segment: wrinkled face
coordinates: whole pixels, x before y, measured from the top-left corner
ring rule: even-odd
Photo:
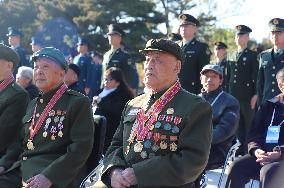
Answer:
[[[236,34],[235,37],[235,41],[236,45],[241,46],[246,46],[249,40],[249,34]]]
[[[22,74],[17,73],[16,77],[16,81],[18,84],[24,88],[26,88],[29,84],[31,80],[31,79],[28,78],[21,75]]]
[[[227,51],[226,49],[216,49],[215,47],[214,52],[215,56],[219,59],[224,59],[226,57]]]
[[[0,80],[3,80],[7,74],[12,72],[13,67],[13,63],[2,59],[0,59],[0,67],[1,65],[0,72]]]
[[[122,38],[119,34],[108,34],[108,36],[109,44],[112,45],[116,46],[120,45]]]
[[[202,86],[203,86],[203,88],[206,92],[210,92],[215,90],[218,89],[219,86],[222,85],[223,79],[220,78],[220,75],[213,71],[210,71],[210,70],[202,74],[200,78]]]
[[[144,84],[149,88],[155,91],[160,91],[170,86],[176,79],[181,67],[181,61],[180,61],[174,56],[168,53],[161,52],[155,51],[148,51],[146,55],[146,60],[144,63]]]
[[[180,36],[181,34],[182,38],[187,39],[194,37],[195,34],[197,30],[197,27],[193,25],[187,24],[185,25],[181,25],[180,28]]]
[[[39,89],[41,91],[45,93],[57,87],[62,83],[64,78],[65,72],[61,67],[52,60],[48,58],[44,57],[40,57],[42,58],[39,58],[35,61],[34,66],[33,75],[35,84]]]
[[[119,82],[114,79],[109,75],[106,75],[105,79],[104,80],[104,88],[109,89],[117,88],[119,86],[120,82]]]
[[[284,46],[284,31],[281,31],[277,32],[271,32],[271,35],[270,36],[272,44],[276,46],[278,48],[283,48]]]

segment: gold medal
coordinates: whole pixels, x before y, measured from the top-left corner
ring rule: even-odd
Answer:
[[[177,150],[177,146],[174,142],[170,144],[170,150],[172,151],[176,151]]]
[[[161,141],[160,144],[160,148],[164,150],[165,149],[167,149],[167,143],[165,141]]]
[[[149,129],[152,130],[153,130],[155,126],[156,125],[152,124]]]
[[[134,151],[137,152],[141,152],[143,148],[143,144],[141,142],[137,142],[134,146]]]
[[[34,150],[35,148],[33,143],[32,140],[29,139],[27,143],[27,148],[30,150]]]
[[[61,137],[63,136],[63,132],[61,130],[58,132],[58,136]]]
[[[51,140],[55,140],[56,137],[53,135],[51,136]]]
[[[46,138],[48,133],[45,131],[43,133],[43,137]]]

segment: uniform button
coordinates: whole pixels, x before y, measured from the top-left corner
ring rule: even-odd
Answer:
[[[275,69],[277,67],[274,66],[271,68]]]
[[[237,69],[235,69],[235,72],[237,72]]]
[[[247,87],[248,86],[251,84],[247,83]]]
[[[275,83],[273,80],[272,82],[273,86]]]
[[[43,103],[43,99],[38,100],[41,102],[39,103]]]
[[[27,157],[25,155],[22,159],[23,161],[27,160]]]
[[[274,92],[276,90],[273,89],[270,91]]]
[[[38,113],[37,112],[36,117],[39,117],[41,115]]]
[[[195,85],[195,82],[192,82],[192,85]]]
[[[237,76],[238,75],[234,75],[235,79]]]
[[[236,80],[235,80],[232,82],[236,83]]]
[[[273,78],[275,75],[276,74],[272,74]]]

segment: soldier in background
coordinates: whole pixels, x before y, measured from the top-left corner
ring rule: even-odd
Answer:
[[[21,37],[23,37],[23,34],[18,30],[14,28],[10,27],[9,26],[7,35],[8,37],[8,42],[12,49],[14,49],[16,51],[20,58],[20,60],[19,64],[16,65],[16,67],[14,67],[13,75],[15,76],[17,72],[18,68],[18,67],[23,66],[29,66],[26,58],[26,54],[25,50],[21,45]]]
[[[195,37],[198,27],[200,26],[200,22],[196,18],[191,15],[187,14],[179,14],[180,26],[179,30],[181,37],[182,35],[182,40],[178,42],[184,53],[186,57],[185,61],[182,66],[180,71],[179,78],[183,88],[190,92],[196,94],[200,93],[202,87],[199,79],[200,77],[199,73],[205,65],[210,63],[210,59],[211,53],[209,49],[207,44],[198,41]]]
[[[93,98],[90,96],[89,96],[91,89],[91,85],[93,81],[92,79],[91,81],[91,75],[87,74],[89,73],[88,71],[91,64],[92,59],[89,54],[89,44],[87,40],[83,38],[80,38],[77,44],[77,50],[79,53],[78,55],[74,57],[73,63],[77,65],[80,69],[80,75],[78,83],[80,88],[82,88],[86,95],[91,99]]]
[[[274,47],[265,51],[260,54],[260,67],[258,75],[258,104],[262,104],[267,100],[280,93],[275,76],[278,71],[282,68],[284,67],[284,19],[279,18],[275,18],[271,20],[270,20],[269,24],[271,32],[271,41]]]
[[[92,51],[90,54],[92,58],[91,68],[89,70],[92,74],[91,73],[92,78],[90,79],[94,82],[93,83],[91,87],[92,96],[95,96],[99,94],[98,92],[100,88],[102,80],[101,81],[102,75],[102,66],[103,58],[102,54],[99,53],[95,51]]]
[[[126,51],[124,47],[121,45],[122,41],[122,37],[126,34],[125,33],[120,27],[118,24],[110,24],[108,28],[109,32],[107,33],[109,42],[110,46],[111,44],[111,49],[104,54],[103,61],[103,69],[102,73],[104,74],[105,70],[109,69],[111,67],[117,67],[121,69],[129,86],[131,87],[133,91],[136,90],[137,80],[137,73],[136,66],[131,57],[128,51]]]
[[[243,155],[247,153],[246,140],[247,134],[249,130],[254,114],[256,105],[257,98],[256,91],[256,86],[258,67],[257,53],[249,49],[247,45],[249,40],[249,33],[253,31],[248,26],[242,25],[237,25],[236,28],[235,41],[238,49],[237,50],[234,61],[229,63],[228,71],[229,89],[229,93],[239,100],[240,106],[240,119],[238,131],[237,136],[241,144],[239,148],[236,153],[236,155]]]
[[[214,45],[214,54],[216,58],[216,62],[215,64],[219,65],[223,70],[223,81],[222,85],[224,90],[227,91],[228,91],[228,64],[230,63],[227,59],[227,48],[228,48],[226,44],[222,42],[215,42]]]
[[[30,43],[33,54],[34,53],[38,51],[43,48],[43,42],[36,38],[37,37],[32,37],[31,39],[31,43]],[[32,60],[32,56],[30,56],[29,62],[29,66],[32,67],[34,66],[34,62]]]

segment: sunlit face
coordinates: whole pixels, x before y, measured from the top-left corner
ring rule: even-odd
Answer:
[[[32,47],[32,51],[35,52],[39,51],[42,47],[41,46],[36,44],[32,44],[31,47]]]
[[[18,46],[20,43],[20,37],[18,36],[9,36],[8,38],[8,42],[10,46]]]
[[[281,31],[277,32],[271,32],[270,38],[273,45],[274,45],[278,48],[284,48],[284,31]]]
[[[278,86],[281,92],[284,94],[284,78],[282,75],[282,77],[277,79]]]
[[[215,48],[214,51],[215,56],[219,59],[221,59],[221,60],[225,58],[227,54],[227,50],[225,49],[219,49]]]
[[[105,79],[104,80],[104,88],[109,89],[117,88],[119,86],[120,82],[119,82],[114,79],[109,75],[106,75]]]
[[[144,83],[146,87],[151,89],[155,91],[159,91],[166,88],[175,81],[180,70],[181,65],[181,61],[180,61],[174,56],[168,53],[161,52],[155,51],[148,51],[146,55],[146,60],[144,63]]]
[[[10,73],[11,75],[13,67],[13,63],[2,59],[0,59],[0,67],[1,65],[0,72],[0,80],[4,80],[7,75],[8,74]]]
[[[210,71],[210,70],[202,74],[200,78],[202,86],[203,86],[204,91],[209,92],[213,91],[217,89],[222,85],[223,79],[220,78],[220,75],[213,71]]]
[[[249,34],[236,34],[235,37],[235,41],[236,45],[241,46],[246,46],[249,40]]]
[[[179,31],[180,29],[180,35],[181,35],[183,39],[189,39],[193,38],[197,30],[197,27],[193,25],[187,24],[185,25],[181,25]]]
[[[111,45],[116,46],[120,45],[122,38],[119,34],[108,34],[108,38],[110,46]]]
[[[77,49],[78,53],[80,53],[84,54],[88,52],[88,46],[86,45],[77,45]]]
[[[65,72],[61,67],[52,60],[48,58],[44,57],[43,57],[36,59],[34,66],[33,75],[35,84],[39,89],[41,91],[45,93],[57,87],[62,83],[64,78]]]

